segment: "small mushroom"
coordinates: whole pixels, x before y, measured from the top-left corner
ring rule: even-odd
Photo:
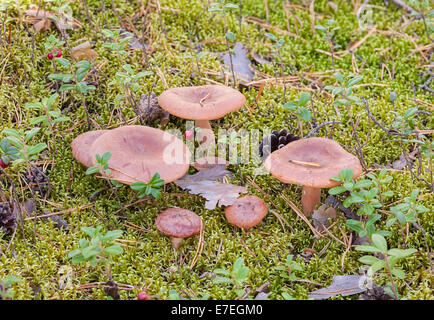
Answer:
[[[199,233],[201,228],[201,220],[200,216],[189,210],[180,208],[170,208],[160,213],[157,218],[155,223],[158,230],[167,235],[172,237],[172,244],[175,249],[179,248],[181,243],[184,238],[190,237]]]
[[[203,144],[210,145],[215,145],[215,139],[214,134],[210,125],[209,120],[213,120],[218,119],[224,116],[228,113],[236,111],[242,107],[245,103],[246,99],[244,95],[235,89],[221,85],[202,85],[204,86],[182,87],[172,88],[165,91],[158,97],[158,103],[162,108],[171,114],[184,119],[195,120],[195,126],[202,129],[197,134],[198,141]]]
[[[102,135],[110,131],[108,130],[97,130],[95,131],[89,131],[79,135],[72,141],[71,145],[73,156],[80,162],[87,167],[90,167],[94,165],[89,150],[94,141]]]
[[[148,182],[155,173],[159,173],[161,178],[166,183],[174,181],[182,177],[188,171],[190,159],[190,153],[186,145],[181,140],[170,134],[161,130],[145,126],[130,125],[121,127],[111,130],[97,138],[92,145],[90,149],[91,158],[94,164],[96,154],[102,155],[106,152],[111,152],[112,155],[108,162],[112,174],[111,178],[125,184],[130,184],[137,181]]]
[[[340,171],[345,168],[349,168],[353,169],[355,179],[361,174],[362,170],[359,159],[353,155],[344,150],[338,143],[333,140],[325,138],[315,137],[297,140],[274,152],[265,160],[265,168],[277,179],[285,183],[303,185],[302,200],[303,213],[309,216],[320,202],[321,192],[321,188],[333,188],[341,183],[329,179],[333,176],[339,176]]]
[[[237,199],[231,206],[226,207],[225,212],[226,217],[229,223],[236,226],[240,228],[247,229],[255,226],[259,224],[263,219],[266,215],[268,211],[266,204],[262,199],[256,196],[251,195],[247,195]]]

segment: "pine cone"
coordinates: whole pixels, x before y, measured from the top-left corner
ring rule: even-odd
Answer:
[[[259,155],[263,161],[268,157],[269,154],[283,147],[289,143],[300,139],[299,137],[289,132],[285,129],[281,129],[280,131],[273,130],[271,134],[263,137],[258,149]]]

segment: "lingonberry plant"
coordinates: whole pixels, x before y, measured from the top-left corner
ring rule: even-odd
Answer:
[[[98,172],[101,172],[109,185],[112,187],[116,194],[116,188],[120,188],[123,184],[115,180],[111,179],[111,174],[112,172],[110,168],[109,170],[108,160],[111,158],[112,154],[111,152],[105,152],[102,156],[98,154],[95,155],[96,162],[94,166],[90,167],[86,170],[86,174],[89,175],[94,174]]]
[[[40,142],[35,144],[31,144],[32,139],[37,135],[41,128],[33,128],[29,130],[24,130],[22,129],[18,130],[7,128],[2,131],[3,134],[7,135],[7,138],[14,147],[18,150],[15,154],[16,158],[13,160],[12,165],[25,163],[29,169],[31,161],[36,160],[40,152],[47,148],[47,144]]]
[[[388,249],[387,241],[381,234],[373,234],[371,237],[371,244],[360,245],[356,247],[356,250],[376,254],[377,256],[366,255],[361,257],[359,261],[370,266],[367,272],[367,276],[373,277],[376,272],[384,271],[389,278],[389,282],[385,290],[387,293],[396,299],[398,299],[397,287],[393,276],[402,279],[405,277],[405,273],[401,268],[397,267],[398,262],[412,255],[418,251],[412,248],[408,249]],[[381,254],[379,258],[377,254]]]
[[[284,108],[291,111],[292,112],[298,117],[296,118],[302,119],[306,122],[309,122],[311,119],[311,115],[310,111],[306,108],[307,103],[311,100],[311,96],[309,93],[303,92],[302,92],[300,96],[298,101],[296,102],[289,101],[283,105]]]
[[[351,229],[357,232],[360,237],[369,236],[373,234],[379,234],[386,236],[392,234],[388,231],[384,230],[377,230],[375,226],[375,222],[381,219],[381,215],[375,211],[382,206],[382,205],[379,199],[379,188],[375,185],[379,184],[378,177],[375,183],[369,179],[360,180],[356,182],[353,178],[354,173],[352,169],[344,169],[340,171],[340,175],[331,177],[330,179],[336,181],[341,182],[342,185],[329,189],[329,194],[334,195],[349,193],[349,196],[345,198],[343,205],[347,208],[355,204],[357,208],[357,215],[361,216],[362,220],[348,219],[346,225]]]
[[[107,42],[103,43],[103,47],[104,47],[110,50],[122,61],[126,55],[126,49],[128,45],[128,43],[131,39],[132,37],[127,35],[123,33],[122,34],[120,30],[115,30],[103,29],[102,32],[104,36],[110,40],[110,42]]]
[[[122,66],[123,71],[117,72],[115,77],[109,84],[109,86],[116,86],[120,87],[123,94],[119,95],[115,98],[115,103],[118,103],[123,100],[127,100],[132,108],[134,109],[137,115],[141,113],[139,109],[135,94],[141,87],[139,83],[141,79],[147,76],[153,75],[153,71],[146,71],[135,73],[131,65],[126,64]],[[143,120],[140,116],[140,121],[143,125]],[[123,115],[121,107],[120,112]]]
[[[346,77],[344,77],[341,73],[337,72],[333,76],[339,81],[340,86],[326,86],[325,89],[332,92],[331,93],[335,96],[335,100],[332,105],[340,106],[342,105],[347,106],[355,103],[357,104],[362,102],[361,99],[353,95],[353,87],[364,78],[361,76],[355,76],[351,74]]]
[[[89,113],[86,102],[86,95],[88,92],[96,89],[95,85],[89,85],[85,79],[85,78],[91,70],[92,64],[86,60],[82,60],[74,64],[73,64],[68,60],[64,58],[59,58],[55,60],[65,69],[67,73],[59,73],[51,74],[47,77],[52,80],[59,80],[63,82],[62,86],[59,89],[60,92],[68,91],[75,92],[79,94],[81,98],[82,104],[84,108],[88,125],[90,128],[90,118]]]
[[[55,107],[55,102],[59,96],[57,93],[56,93],[47,98],[43,98],[41,102],[31,103],[27,103],[23,106],[27,109],[35,110],[39,111],[41,115],[30,120],[30,125],[39,125],[44,127],[43,133],[49,136],[56,133],[56,124],[63,122],[69,121],[71,119],[67,116],[63,116],[60,110]],[[57,154],[56,140],[57,139],[53,139],[54,146]]]
[[[225,3],[225,0],[218,0],[217,2],[211,3],[208,9],[209,12],[215,12],[220,13],[223,18],[225,39],[230,62],[231,69],[233,78],[233,85],[236,86],[236,79],[234,71],[232,56],[229,41],[235,41],[236,37],[234,33],[228,29],[228,24],[227,17],[231,9],[239,9],[239,5],[230,3]]]
[[[238,297],[240,297],[246,293],[242,288],[243,283],[248,279],[250,273],[250,269],[244,265],[244,258],[238,258],[234,263],[231,270],[220,268],[215,269],[214,272],[215,273],[222,276],[218,276],[213,279],[213,283],[218,284],[232,284]]]
[[[11,145],[11,144],[9,140],[10,139],[4,138],[0,141],[0,167],[5,168],[9,166],[11,162],[17,159],[18,159],[18,154],[19,150],[15,147]]]
[[[420,204],[418,204],[417,199],[419,195],[420,191],[419,189],[414,189],[409,197],[405,197],[403,203],[391,207],[390,210],[393,213],[388,218],[386,226],[392,226],[398,222],[403,229],[407,224],[417,222],[417,215],[422,213],[429,212],[428,208]]]
[[[161,188],[164,184],[164,180],[160,178],[160,177],[159,173],[155,173],[152,177],[149,182],[145,183],[146,182],[135,182],[130,185],[131,189],[138,191],[137,197],[142,198],[146,196],[151,195],[156,199],[159,199],[161,196]]]
[[[283,278],[284,278],[290,281],[294,281],[297,280],[296,272],[294,271],[302,271],[303,269],[301,265],[295,261],[294,260],[294,256],[290,254],[288,254],[285,261],[284,265],[280,265],[275,267],[275,270],[280,271],[279,275]]]
[[[340,27],[339,26],[335,26],[335,22],[333,19],[329,19],[327,22],[326,26],[320,25],[316,25],[315,28],[316,29],[320,31],[322,35],[322,40],[326,41],[328,43],[331,56],[333,72],[335,69],[335,62],[334,57],[335,49],[337,49],[341,47],[340,45],[336,45],[334,41],[336,35],[336,31],[340,29]]]
[[[96,267],[100,271],[110,280],[112,281],[112,270],[111,265],[114,256],[122,254],[123,250],[119,244],[114,241],[123,235],[123,230],[117,230],[107,231],[104,235],[101,231],[103,227],[99,226],[95,228],[91,227],[82,227],[82,230],[91,240],[81,238],[78,243],[79,247],[68,254],[68,258],[70,258],[73,263],[89,263],[92,267]]]

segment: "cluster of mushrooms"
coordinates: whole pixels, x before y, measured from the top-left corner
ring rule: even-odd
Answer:
[[[191,154],[184,142],[173,135],[158,129],[146,126],[130,125],[108,130],[99,130],[86,132],[76,137],[71,144],[74,157],[86,167],[92,167],[96,161],[95,155],[101,155],[110,151],[112,155],[108,162],[111,173],[110,179],[116,180],[124,184],[129,184],[140,181],[148,182],[155,173],[159,173],[165,184],[178,180],[186,174],[190,165]],[[307,138],[294,141],[271,153],[265,161],[265,167],[274,177],[283,182],[303,186],[302,197],[303,213],[309,216],[320,202],[321,188],[330,188],[336,186],[340,183],[329,179],[332,176],[337,176],[342,168],[353,168],[354,178],[358,177],[362,170],[359,159],[346,151],[335,141],[324,138]],[[195,126],[202,129],[197,134],[197,139],[201,145],[215,145],[215,137],[209,122],[222,117],[243,107],[246,101],[244,95],[232,88],[221,85],[206,85],[202,86],[173,88],[163,92],[158,98],[159,105],[169,113],[184,119],[195,120]],[[169,208],[159,214],[156,220],[157,229],[171,237],[173,246],[178,248],[182,239],[198,234],[202,227],[202,220],[197,214],[189,210],[180,208]],[[260,223],[268,212],[266,204],[261,198],[251,195],[246,195],[239,198],[230,206],[226,207],[225,214],[228,221],[239,228],[248,229]],[[170,164],[165,157],[169,145],[177,160]],[[206,158],[201,167],[206,167]]]

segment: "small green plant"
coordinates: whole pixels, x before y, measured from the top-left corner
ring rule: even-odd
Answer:
[[[213,283],[218,284],[230,284],[234,285],[235,291],[238,297],[239,297],[245,294],[245,292],[242,288],[243,282],[247,281],[250,271],[248,267],[244,265],[244,258],[238,258],[234,263],[230,271],[226,269],[220,268],[215,269],[214,272],[215,273],[223,276],[218,276],[213,279]]]
[[[344,77],[341,73],[337,72],[333,75],[338,81],[340,85],[338,86],[326,86],[325,89],[329,91],[336,97],[339,97],[333,103],[333,105],[340,106],[342,105],[347,106],[354,104],[358,104],[362,102],[361,99],[353,95],[353,87],[364,78],[361,76],[355,76],[351,74],[346,77]]]
[[[51,36],[47,37],[45,42],[44,43],[44,47],[46,52],[52,52],[54,49],[59,48],[65,44],[65,42],[56,38],[54,35],[49,35]]]
[[[75,92],[79,94],[81,98],[82,104],[84,108],[88,125],[90,128],[90,118],[89,113],[86,102],[86,96],[88,92],[96,89],[95,85],[89,85],[85,79],[87,75],[91,70],[92,64],[86,60],[82,60],[74,64],[73,64],[68,60],[64,58],[57,58],[56,61],[69,73],[55,73],[48,76],[49,79],[62,81],[63,83],[59,89],[59,92],[64,92],[66,91]]]
[[[385,271],[390,281],[385,289],[387,293],[397,299],[399,299],[396,286],[393,276],[402,279],[405,277],[405,272],[400,268],[396,266],[398,262],[412,255],[418,251],[412,248],[410,249],[388,249],[387,241],[384,237],[378,234],[373,234],[371,237],[372,244],[360,245],[356,247],[356,250],[365,252],[381,254],[383,258],[379,258],[370,255],[362,256],[359,261],[370,266],[366,274],[371,277],[377,272]]]
[[[336,31],[340,29],[340,27],[338,26],[334,26],[336,22],[332,19],[328,19],[326,26],[321,25],[317,25],[316,24],[315,29],[320,31],[322,35],[322,40],[326,41],[328,43],[331,56],[333,70],[335,70],[335,64],[334,57],[335,49],[337,49],[341,47],[342,46],[334,44],[334,39],[336,35]]]
[[[394,120],[392,124],[392,128],[401,132],[405,134],[406,135],[408,135],[414,132],[416,128],[415,124],[416,120],[416,116],[419,110],[415,107],[413,107],[406,110],[403,115],[393,112],[396,115]]]
[[[42,115],[31,119],[30,122],[31,125],[40,125],[44,128],[43,133],[49,136],[52,134],[55,134],[56,124],[64,122],[70,121],[70,118],[62,115],[60,110],[54,107],[55,102],[59,96],[56,92],[48,98],[44,98],[41,102],[35,103],[27,103],[23,106],[27,109],[38,110]],[[53,139],[54,143],[54,147],[57,154],[56,139]]]
[[[94,166],[90,167],[86,170],[86,174],[89,175],[94,174],[101,171],[104,175],[106,177],[110,177],[111,175],[111,170],[108,165],[108,160],[111,158],[112,154],[111,152],[106,152],[101,156],[98,154],[95,155],[96,162]],[[118,187],[122,186],[122,183],[118,182],[118,181],[107,178],[108,181],[110,185],[114,187]]]
[[[385,185],[390,183],[393,179],[393,177],[391,176],[387,176],[387,169],[382,169],[378,174],[374,172],[371,172],[366,175],[373,183],[378,190],[378,194],[380,203],[381,203],[382,207],[384,206],[383,202],[384,198],[392,197],[394,195],[393,191],[384,191],[385,189]]]
[[[141,87],[139,80],[147,76],[153,75],[153,71],[146,71],[140,72],[136,74],[132,68],[132,65],[126,64],[122,66],[123,71],[117,72],[114,79],[109,84],[109,86],[115,85],[120,87],[124,93],[119,95],[114,99],[117,104],[122,100],[127,99],[132,107],[136,114],[141,114],[137,104],[135,94]],[[140,118],[141,124],[143,122],[142,118]]]
[[[217,2],[211,3],[208,9],[209,12],[213,12],[220,13],[223,18],[225,38],[227,49],[229,55],[230,65],[232,73],[233,78],[234,86],[236,85],[236,79],[234,71],[231,51],[230,47],[229,42],[230,41],[234,42],[236,40],[236,36],[233,32],[228,29],[227,15],[228,15],[230,10],[235,9],[239,9],[239,5],[230,3],[225,3],[225,0],[218,0]]]
[[[298,101],[296,102],[289,101],[283,105],[284,108],[291,111],[292,112],[300,119],[300,118],[304,120],[305,122],[309,122],[311,119],[311,115],[310,111],[306,108],[307,103],[310,101],[311,97],[310,93],[302,92],[300,96]]]
[[[96,267],[110,280],[112,280],[112,275],[111,268],[112,258],[123,253],[123,249],[115,240],[121,237],[124,231],[120,230],[115,230],[109,231],[104,234],[100,231],[103,227],[99,226],[95,228],[91,227],[83,227],[82,230],[86,235],[90,237],[90,240],[82,238],[78,241],[79,248],[69,252],[68,257],[71,259],[72,263],[77,263],[88,262],[92,267]]]
[[[40,152],[41,152],[48,147],[45,143],[37,143],[32,146],[31,141],[42,128],[33,128],[29,130],[24,130],[22,129],[18,130],[7,128],[2,131],[2,133],[7,135],[7,139],[11,142],[10,143],[17,149],[12,151],[17,151],[14,155],[12,165],[14,166],[18,164],[25,163],[30,168],[30,162],[37,159]]]
[[[19,278],[13,275],[10,275],[3,279],[0,278],[0,300],[12,300],[14,297],[14,291],[10,288],[13,284],[22,282],[22,279]]]
[[[126,50],[125,50],[128,45],[128,44],[132,37],[124,34],[119,31],[121,30],[114,30],[114,31],[107,29],[103,29],[102,32],[105,37],[111,40],[111,42],[109,42],[103,43],[103,47],[109,49],[115,53],[119,58],[123,58],[126,54]]]
[[[417,215],[423,213],[430,211],[424,206],[417,203],[417,199],[420,191],[418,188],[412,191],[410,196],[404,198],[404,202],[395,206],[391,207],[390,210],[392,214],[387,221],[386,226],[391,226],[398,222],[403,226],[409,223],[415,223],[417,220]]]
[[[283,278],[290,280],[288,281],[293,281],[297,280],[297,275],[296,277],[295,271],[301,271],[303,270],[302,266],[295,261],[293,259],[294,255],[288,254],[286,258],[286,260],[284,266],[276,266],[274,270],[281,271],[279,275]]]
[[[38,110],[41,111],[42,115],[37,117],[30,120],[30,124],[33,125],[41,124],[45,127],[49,127],[49,130],[45,129],[44,133],[48,135],[52,134],[54,131],[54,127],[56,123],[69,121],[70,119],[69,117],[61,115],[61,111],[55,108],[54,104],[59,96],[56,92],[48,98],[44,98],[41,102],[33,103],[27,103],[23,106],[28,109]]]
[[[155,173],[152,177],[148,183],[142,182],[135,182],[130,185],[131,189],[138,191],[137,197],[142,198],[146,196],[151,195],[156,199],[159,199],[161,196],[161,188],[164,184],[164,180],[160,178],[160,177],[159,173]]]
[[[375,222],[381,218],[381,215],[376,213],[376,209],[383,207],[379,199],[379,188],[375,185],[381,182],[377,178],[376,183],[368,179],[361,180],[356,182],[353,178],[354,173],[352,169],[349,168],[340,170],[340,175],[331,177],[330,179],[336,181],[341,182],[342,185],[329,189],[329,194],[334,195],[342,194],[348,192],[350,193],[343,203],[344,207],[348,208],[352,205],[358,205],[357,215],[362,216],[362,221],[351,219],[347,220],[346,225],[351,229],[357,232],[360,237],[370,236],[376,233],[385,236],[392,234],[388,231],[382,230],[377,230],[375,227]],[[381,177],[382,182],[384,179],[384,173]]]
[[[11,144],[9,140],[10,139],[4,138],[0,141],[0,166],[4,167],[9,166],[11,162],[19,158],[18,154],[19,150],[11,145]]]
[[[273,34],[269,33],[265,33],[265,36],[273,42],[272,49],[273,47],[273,51],[272,55],[276,58],[280,60],[281,58],[280,52],[280,48],[282,47],[285,42],[284,39],[280,39],[278,38]]]
[[[218,143],[221,143],[225,144],[230,145],[230,146],[239,144],[241,140],[239,137],[237,132],[235,131],[231,131],[229,135],[223,135],[219,138]]]

